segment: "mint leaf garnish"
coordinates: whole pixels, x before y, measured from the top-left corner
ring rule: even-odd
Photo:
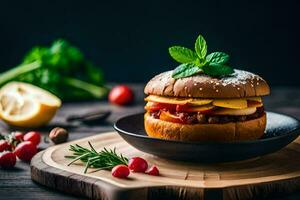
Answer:
[[[173,59],[180,63],[187,63],[195,61],[198,57],[196,53],[192,50],[184,47],[178,46],[174,46],[169,48],[169,53]]]
[[[191,76],[202,71],[203,70],[194,64],[192,63],[186,63],[179,65],[173,72],[172,77],[175,79],[177,79]]]
[[[206,58],[207,62],[211,63],[211,62],[213,63],[224,64],[228,62],[229,60],[229,55],[225,53],[221,52],[214,52],[206,56]]]
[[[206,56],[207,52],[207,45],[205,40],[202,35],[199,35],[196,40],[195,45],[195,51],[184,47],[178,46],[174,46],[169,48],[169,52],[172,58],[173,58],[178,62],[182,64],[177,67],[173,72],[172,77],[175,79],[191,76],[197,73],[201,72],[210,76],[218,77],[227,75],[231,74],[235,71],[227,64],[229,60],[229,55],[223,52],[213,52]]]
[[[233,69],[226,65],[221,64],[217,63],[210,63],[202,67],[203,72],[208,75],[211,76],[216,77],[228,75],[233,73],[234,71]]]
[[[200,67],[204,66],[207,62],[206,59],[201,58],[197,58],[193,63],[197,66]]]
[[[207,45],[205,39],[201,36],[203,35],[199,35],[196,40],[195,45],[195,50],[197,54],[199,57],[200,58],[205,58],[205,57],[207,53]]]

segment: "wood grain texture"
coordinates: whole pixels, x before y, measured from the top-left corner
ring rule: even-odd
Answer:
[[[181,199],[185,200],[190,199],[206,199],[206,195],[217,194],[224,199],[242,199],[265,198],[275,195],[294,192],[300,190],[300,157],[298,156],[300,151],[300,139],[298,139],[287,147],[275,153],[258,158],[237,162],[210,164],[199,164],[166,160],[144,153],[135,149],[128,144],[115,132],[110,132],[104,134],[93,136],[68,143],[51,147],[40,153],[31,161],[32,179],[44,185],[72,194],[86,196],[93,199],[109,199],[113,200],[124,199]],[[129,157],[137,156],[141,156],[147,159],[151,165],[154,164],[158,166],[162,175],[157,177],[139,173],[131,173],[128,179],[119,179],[112,177],[110,171],[102,170],[90,169],[87,174],[82,173],[84,166],[80,161],[73,165],[66,166],[71,161],[63,157],[69,154],[68,149],[69,145],[76,143],[87,147],[87,141],[91,141],[93,145],[98,151],[104,147],[111,148],[116,147],[118,151]]]

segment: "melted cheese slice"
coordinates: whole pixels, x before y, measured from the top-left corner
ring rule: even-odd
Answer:
[[[261,97],[249,97],[245,99],[252,101],[261,102],[262,102],[262,101]]]
[[[262,102],[254,101],[250,100],[252,101],[249,101],[247,102],[248,108],[251,107],[257,107],[255,108],[259,107],[262,107],[263,105],[263,103]]]
[[[209,104],[214,101],[211,99],[194,99],[190,102],[188,102],[188,104],[192,104],[194,106],[199,106]]]
[[[199,99],[187,98],[183,98],[165,97],[153,95],[149,95],[149,96],[145,98],[145,101],[161,103],[172,104],[181,105],[190,104],[199,106],[200,105],[205,105],[210,103],[214,100],[210,99]]]
[[[242,109],[247,108],[247,100],[245,99],[216,99],[218,100],[214,100],[212,104],[215,106],[227,108],[236,109]]]
[[[144,99],[146,100],[144,101],[169,104],[182,105],[199,106],[211,104],[218,107],[234,109],[244,109],[250,107],[258,107],[262,106],[262,101],[261,97],[254,97],[234,99],[211,99],[191,98],[184,98],[166,97],[154,95],[150,95]],[[248,101],[249,100],[255,103],[253,103],[249,104]]]
[[[212,114],[217,115],[231,115],[235,116],[250,115],[255,113],[256,112],[256,108],[255,107],[251,107],[251,108],[242,109],[238,109],[222,108],[221,109],[214,111],[214,113]]]

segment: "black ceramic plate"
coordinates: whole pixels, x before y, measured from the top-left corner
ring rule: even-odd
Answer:
[[[260,139],[252,141],[230,142],[185,142],[159,139],[147,136],[147,135],[144,129],[144,120],[143,113],[127,116],[120,119],[115,123],[114,127],[124,140],[136,148],[144,152],[152,154],[161,157],[169,159],[186,161],[209,162],[222,162],[242,160],[264,155],[278,150],[284,147],[298,137],[300,130],[300,125],[299,121],[292,117],[267,111],[267,127],[264,136]]]

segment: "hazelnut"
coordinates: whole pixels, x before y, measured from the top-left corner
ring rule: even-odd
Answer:
[[[53,143],[58,144],[62,143],[67,141],[68,137],[68,133],[67,130],[64,129],[59,127],[55,127],[57,128],[52,129],[49,134],[49,138],[51,139]]]

